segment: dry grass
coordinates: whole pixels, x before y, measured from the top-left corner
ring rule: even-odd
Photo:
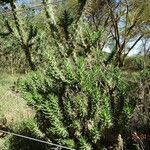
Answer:
[[[10,124],[17,122],[19,122],[23,120],[28,117],[32,117],[32,110],[27,106],[25,101],[21,98],[19,94],[13,93],[13,92],[9,90],[4,93],[4,94],[0,96],[0,112],[1,116],[5,117],[7,119],[7,123]]]
[[[2,124],[3,118],[6,118],[7,122],[6,125],[9,126],[13,126],[13,124],[18,123],[24,120],[25,119],[34,117],[34,114],[32,109],[28,107],[24,99],[21,98],[20,94],[15,92],[11,90],[11,88],[14,84],[14,82],[21,76],[19,75],[15,75],[1,74],[0,77],[0,124]],[[2,146],[5,140],[6,139],[0,139],[0,150]]]
[[[32,109],[27,106],[25,101],[21,98],[20,94],[12,91],[11,88],[11,86],[13,86],[15,81],[16,81],[19,76],[17,75],[8,75],[3,74],[0,78],[0,115],[6,117],[8,124],[13,124],[11,123],[19,122],[25,119],[26,118],[31,117],[33,116],[33,112]]]

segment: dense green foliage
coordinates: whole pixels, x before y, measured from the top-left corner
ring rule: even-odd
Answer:
[[[91,53],[91,59],[80,56],[74,56],[74,59],[64,58],[63,64],[59,64],[56,60],[56,58],[52,58],[49,68],[45,72],[41,71],[33,73],[23,82],[22,86],[24,94],[24,98],[28,101],[28,104],[34,107],[37,112],[37,119],[40,129],[45,133],[48,138],[54,142],[57,142],[73,148],[88,149],[97,149],[101,147],[103,137],[108,143],[108,140],[115,143],[114,138],[120,133],[121,133],[132,113],[135,105],[135,97],[132,96],[131,91],[133,87],[126,82],[120,70],[112,65],[105,67],[98,52],[94,52],[93,57]],[[109,137],[105,137],[107,132],[112,132],[112,139],[106,139]],[[98,54],[95,57],[94,54]]]

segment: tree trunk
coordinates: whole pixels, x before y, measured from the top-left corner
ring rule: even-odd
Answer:
[[[25,45],[23,47],[25,54],[26,58],[31,69],[32,70],[34,70],[32,71],[36,70],[35,64],[33,63],[31,55],[29,48]]]
[[[115,146],[114,144],[113,150],[123,150],[123,140],[120,134],[119,133]]]
[[[105,134],[103,135],[105,135],[102,140],[101,143],[107,150],[123,150],[123,140],[121,136],[121,134],[117,133],[117,129],[116,131],[113,129],[109,130],[107,130]]]
[[[19,38],[21,42],[22,47],[24,51],[26,58],[31,69],[31,70],[35,70],[36,69],[34,63],[33,63],[29,47],[28,46],[25,41],[24,36],[24,32],[21,26],[21,22],[18,17],[17,14],[16,10],[16,6],[14,2],[12,1],[10,1],[10,5],[12,10],[15,23],[16,28],[19,35]]]

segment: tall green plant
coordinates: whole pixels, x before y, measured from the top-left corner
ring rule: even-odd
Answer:
[[[85,58],[82,56],[78,56],[74,55],[74,59],[70,58],[63,58],[63,65],[60,61],[56,61],[56,56],[50,57],[50,61],[49,68],[45,71],[40,71],[30,74],[21,84],[22,90],[24,97],[28,102],[28,104],[34,107],[36,111],[36,115],[38,124],[42,132],[44,132],[47,138],[56,143],[62,144],[67,146],[71,148],[80,149],[90,150],[95,149],[100,149],[104,146],[111,146],[107,143],[111,143],[114,147],[114,143],[118,144],[117,139],[119,135],[122,131],[131,115],[134,108],[134,97],[131,96],[131,85],[128,85],[125,81],[120,70],[111,65],[106,68],[100,60],[100,55],[98,52],[94,52],[94,54],[89,54],[94,58]]]

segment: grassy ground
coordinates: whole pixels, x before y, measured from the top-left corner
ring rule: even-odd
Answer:
[[[9,126],[13,126],[13,124],[21,122],[25,119],[30,118],[34,116],[33,114],[33,110],[27,106],[25,101],[21,98],[20,94],[15,92],[14,90],[13,92],[11,87],[14,86],[14,82],[20,77],[21,77],[20,75],[16,75],[0,74],[0,124],[2,124],[4,119],[4,117],[7,121],[6,125]],[[1,150],[6,139],[0,138],[0,148]]]

